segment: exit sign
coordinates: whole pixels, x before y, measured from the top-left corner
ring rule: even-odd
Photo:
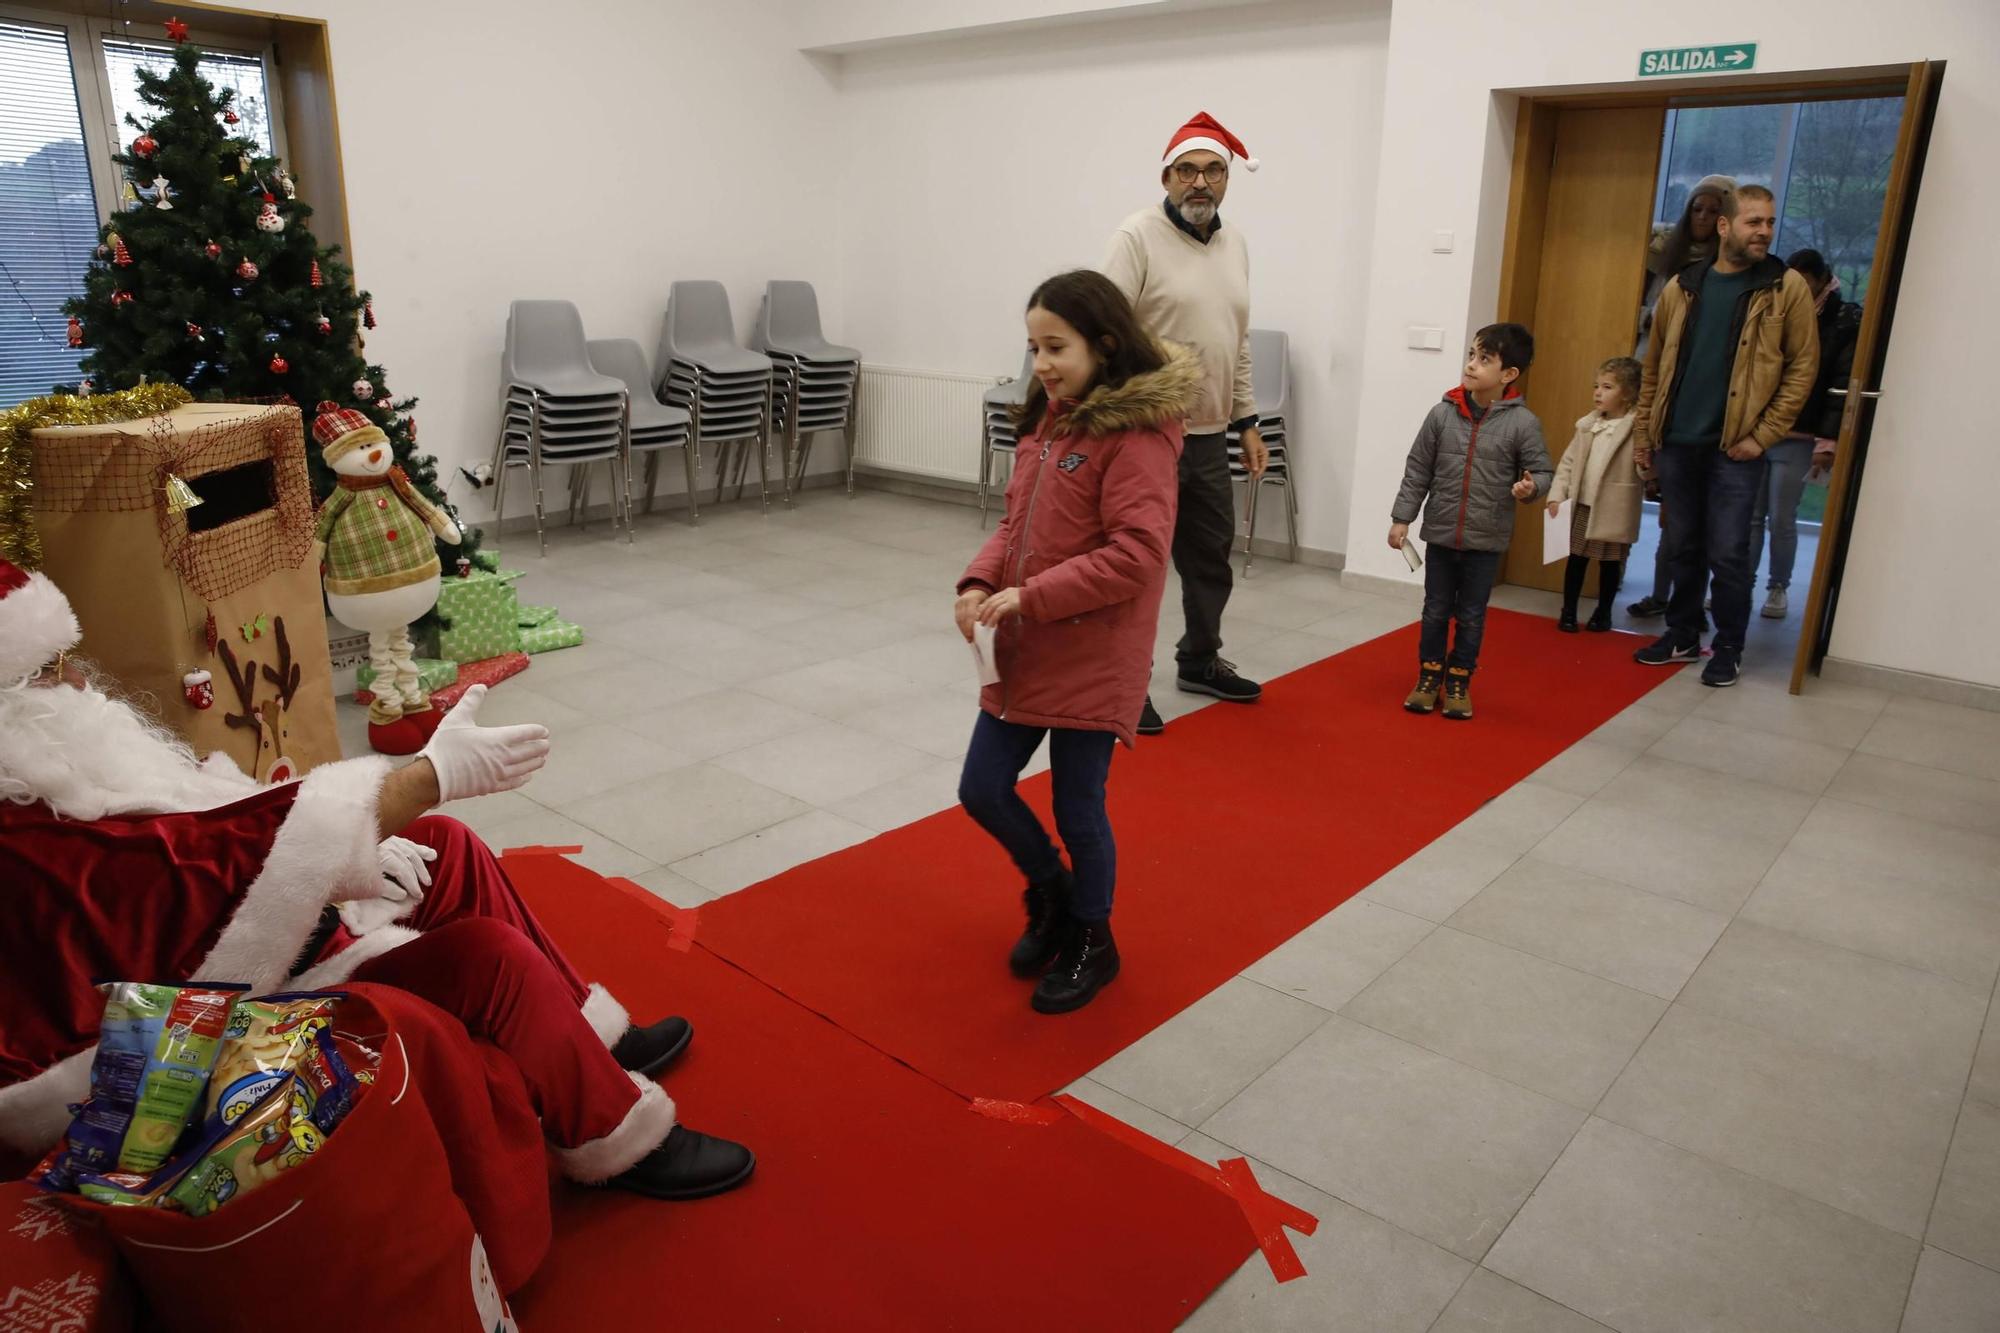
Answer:
[[[1724,72],[1742,72],[1755,68],[1757,44],[1753,42],[1681,47],[1646,50],[1640,54],[1639,77],[1672,76]]]

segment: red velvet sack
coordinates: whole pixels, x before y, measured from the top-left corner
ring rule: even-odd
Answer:
[[[135,1325],[131,1287],[111,1243],[86,1219],[70,1213],[37,1187],[19,1180],[0,1182],[0,1330],[15,1333],[131,1333]]]
[[[153,1326],[169,1333],[269,1333],[275,1323],[291,1333],[424,1329],[428,1333],[489,1333],[516,1328],[502,1293],[519,1285],[539,1262],[548,1242],[547,1176],[543,1145],[518,1075],[497,1051],[474,1043],[455,1019],[404,992],[356,984],[337,1015],[338,1030],[381,1035],[378,1077],[317,1153],[283,1174],[203,1218],[149,1207],[107,1207],[65,1194],[63,1204],[86,1213],[111,1235],[149,1306]],[[496,1231],[489,1242],[475,1229],[474,1214]],[[462,1199],[453,1176],[466,1176]],[[540,1198],[539,1241],[533,1211]],[[488,1256],[492,1243],[505,1263]]]

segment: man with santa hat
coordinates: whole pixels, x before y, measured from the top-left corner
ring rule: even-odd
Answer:
[[[1174,132],[1160,163],[1165,201],[1128,217],[1113,235],[1101,270],[1125,293],[1143,325],[1157,337],[1193,348],[1203,374],[1186,428],[1179,468],[1178,510],[1170,554],[1182,584],[1185,631],[1177,646],[1177,689],[1242,704],[1257,701],[1262,687],[1240,675],[1222,656],[1221,618],[1231,591],[1235,506],[1228,465],[1226,433],[1239,431],[1245,465],[1254,480],[1264,472],[1269,457],[1257,426],[1249,347],[1248,252],[1240,231],[1224,228],[1219,212],[1235,161],[1254,173],[1260,164],[1236,137],[1204,111]],[[1140,735],[1159,734],[1165,725],[1148,697],[1137,726]]]
[[[0,560],[0,928],[0,1147],[33,1157],[55,1144],[85,1095],[103,999],[92,983],[103,978],[240,982],[256,993],[369,980],[410,990],[449,1012],[516,1062],[568,1175],[668,1198],[695,1198],[741,1184],[755,1165],[747,1149],[676,1126],[672,1102],[650,1077],[682,1052],[693,1034],[681,1017],[638,1028],[602,986],[585,985],[521,900],[490,850],[458,821],[426,813],[443,802],[519,788],[547,761],[548,730],[536,724],[482,728],[475,720],[486,687],[469,689],[414,762],[395,770],[379,755],[322,765],[300,781],[263,787],[217,754],[204,761],[133,707],[103,691],[67,654],[81,636],[69,603],[51,581]]]

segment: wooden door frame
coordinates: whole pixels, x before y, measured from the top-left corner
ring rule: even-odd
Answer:
[[[1724,81],[1687,80],[1575,91],[1495,90],[1518,99],[1496,319],[1533,326],[1543,259],[1543,240],[1560,110],[1568,108],[1657,108],[1661,110],[1777,102],[1906,98],[1917,85],[1926,62],[1828,72],[1733,76]],[[1851,514],[1861,477],[1850,448],[1840,456],[1829,494],[1828,523],[1824,524],[1790,688],[1798,694],[1815,647],[1808,639],[1824,639],[1832,602],[1826,589],[1838,585],[1846,552],[1846,535],[1833,504],[1837,498]],[[1878,238],[1878,254],[1907,234],[1900,218],[1893,230],[1887,218]],[[1907,115],[1896,161],[1910,146]]]

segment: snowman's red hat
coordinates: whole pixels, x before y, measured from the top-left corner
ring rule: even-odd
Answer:
[[[11,685],[36,673],[81,640],[80,626],[66,597],[44,574],[25,571],[5,559],[0,559],[0,685]]]
[[[1161,163],[1162,169],[1172,165],[1178,158],[1191,151],[1204,150],[1216,153],[1228,161],[1241,160],[1247,171],[1255,172],[1260,166],[1259,160],[1250,156],[1241,141],[1205,111],[1199,112],[1178,130],[1170,140]]]
[[[329,401],[318,404],[312,429],[314,438],[321,448],[323,460],[330,466],[347,453],[372,445],[387,445],[389,441],[385,433],[361,412]]]

